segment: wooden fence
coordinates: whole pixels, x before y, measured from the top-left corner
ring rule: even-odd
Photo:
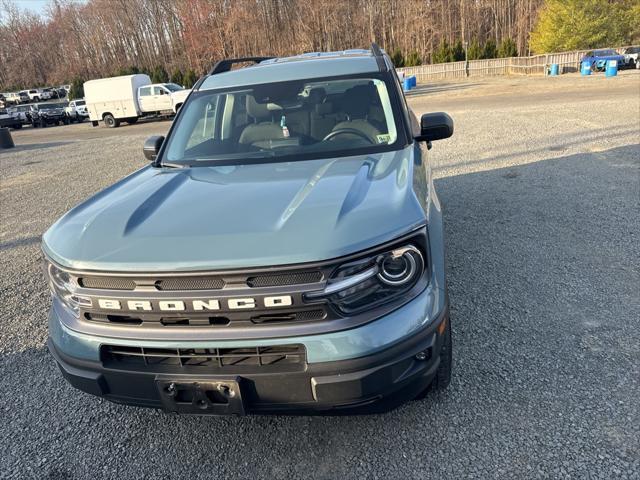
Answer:
[[[401,68],[397,70],[408,76],[415,75],[418,83],[433,80],[441,80],[471,77],[505,75],[545,75],[549,66],[554,63],[560,65],[560,73],[577,72],[580,68],[580,62],[587,50],[579,50],[581,51],[565,52],[524,57],[513,57],[493,59],[475,60],[468,61],[468,76],[466,62],[462,61]],[[621,51],[623,47],[619,47],[616,51]]]

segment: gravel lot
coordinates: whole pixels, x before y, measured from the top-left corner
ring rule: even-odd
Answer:
[[[158,412],[115,405],[76,391],[66,384],[45,348],[48,295],[41,271],[40,236],[55,219],[81,200],[142,165],[141,145],[146,136],[166,131],[169,122],[143,123],[114,130],[94,129],[87,124],[14,132],[17,149],[0,152],[0,392],[0,478],[98,479],[107,478],[430,478],[640,478],[640,72],[625,72],[617,78],[565,76],[545,79],[508,78],[430,85],[409,96],[417,112],[447,110],[457,122],[453,139],[434,144],[432,159],[436,168],[438,192],[445,206],[448,266],[454,335],[454,377],[449,390],[383,415],[354,417],[174,417]]]

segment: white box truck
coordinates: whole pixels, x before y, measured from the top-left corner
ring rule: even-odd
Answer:
[[[84,91],[86,104],[90,120],[95,127],[99,121],[103,121],[107,127],[118,127],[122,120],[132,125],[141,117],[166,113],[171,114],[177,113],[191,91],[173,83],[161,84],[152,84],[148,75],[142,74],[129,75],[92,80],[84,82]]]

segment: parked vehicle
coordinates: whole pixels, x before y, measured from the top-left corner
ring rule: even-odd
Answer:
[[[22,91],[23,92],[15,92],[7,93],[5,101],[7,105],[17,105],[24,104],[29,102],[29,97],[26,92]]]
[[[384,410],[449,384],[452,364],[451,332],[445,276],[442,211],[432,180],[428,151],[432,142],[453,135],[453,122],[446,113],[429,113],[418,120],[407,105],[390,58],[374,44],[370,49],[281,58],[253,58],[254,65],[231,70],[232,64],[249,62],[246,58],[219,62],[195,87],[165,136],[150,137],[142,150],[151,163],[71,210],[44,233],[42,245],[52,297],[48,346],[67,380],[78,389],[118,402],[182,413],[231,414],[274,412],[352,412]],[[121,80],[133,91],[134,79]]]
[[[6,110],[19,119],[22,125],[26,125],[31,124],[31,120],[28,114],[32,106],[29,105],[19,105],[10,107]]]
[[[103,121],[109,127],[118,127],[122,121],[133,124],[141,117],[162,114],[176,114],[191,91],[174,84],[152,84],[149,76],[142,74],[137,74],[87,81],[84,85],[84,92],[90,119],[96,127],[99,121]]]
[[[49,125],[68,124],[69,120],[65,113],[66,104],[54,103],[40,103],[32,105],[27,114],[33,127],[45,127]]]
[[[59,88],[55,89],[57,92],[59,100],[60,99],[66,98],[68,94],[68,92],[66,89],[62,87],[57,87]]]
[[[22,124],[18,117],[9,112],[5,109],[0,109],[0,128],[7,128],[18,129],[22,128]]]
[[[41,100],[46,100],[50,99],[50,93],[44,93],[40,90],[36,89],[32,89],[28,90],[24,90],[18,93],[25,93],[29,99],[30,102],[38,102]]]
[[[640,53],[640,46],[636,46],[634,47],[628,47],[623,50],[622,54],[624,57],[624,62],[627,67],[632,68],[640,68],[640,63],[638,60]]]
[[[69,118],[70,122],[81,122],[88,118],[89,114],[87,108],[86,103],[84,99],[70,101],[68,105],[65,109],[66,116]]]
[[[594,71],[605,71],[607,61],[612,60],[617,60],[619,65],[623,65],[625,60],[623,55],[618,54],[615,50],[611,49],[604,49],[602,50],[598,50],[587,52],[583,58],[582,62],[588,61],[591,65],[591,69]]]

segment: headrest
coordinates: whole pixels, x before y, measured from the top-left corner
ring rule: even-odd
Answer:
[[[274,103],[257,103],[253,96],[247,95],[246,98],[246,108],[248,115],[257,120],[270,119],[275,111],[279,111],[282,110],[282,107]]]
[[[372,102],[375,87],[370,84],[365,85],[357,85],[345,91],[343,105],[342,105],[344,112],[348,114],[350,117],[359,118],[364,118],[368,112]]]
[[[317,88],[312,88],[309,92],[308,98],[308,102],[312,103],[313,104],[319,104],[323,101],[326,96],[326,91],[324,88],[320,87],[315,87]]]
[[[333,112],[333,104],[330,102],[325,102],[327,103],[323,103],[315,105],[315,110],[318,115],[325,115],[329,114]]]

